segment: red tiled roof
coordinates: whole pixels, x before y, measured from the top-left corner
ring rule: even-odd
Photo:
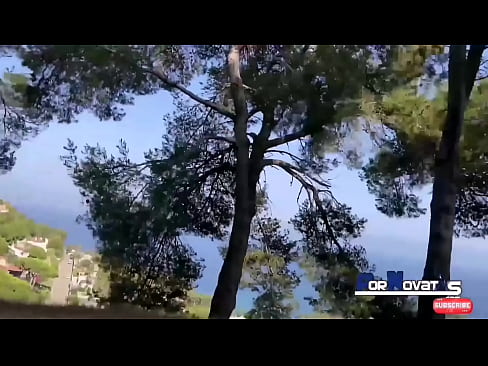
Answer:
[[[7,268],[8,271],[20,272],[23,271],[22,269],[16,266],[12,265],[8,265]]]

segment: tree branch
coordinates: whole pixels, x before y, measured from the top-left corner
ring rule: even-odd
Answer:
[[[302,131],[295,132],[278,138],[272,139],[267,142],[266,147],[267,149],[291,142],[298,139],[308,136],[308,132],[304,130],[300,130]]]
[[[311,176],[305,172],[300,168],[293,165],[287,162],[277,159],[264,159],[262,163],[262,167],[273,165],[277,166],[285,170],[290,170],[294,172],[294,174],[300,174],[303,179],[307,179],[326,189],[319,190],[319,192],[329,192],[330,185],[324,181]],[[312,185],[312,183],[308,182],[306,183]]]
[[[189,90],[180,84],[170,80],[170,79],[161,72],[156,70],[145,67],[141,67],[135,63],[135,66],[140,68],[144,72],[152,75],[156,77],[168,86],[179,90],[183,93],[199,103],[204,105],[210,108],[223,115],[233,119],[236,115],[222,105],[202,98]],[[99,45],[98,47],[103,49],[110,53],[115,54],[117,50],[115,50],[103,45]]]
[[[234,139],[230,137],[213,135],[208,135],[210,136],[203,136],[203,139],[206,140],[218,140],[227,142],[231,144],[235,144],[235,139]]]
[[[485,45],[470,45],[466,61],[466,65],[465,94],[466,99],[469,100],[471,92],[479,70],[481,62],[482,55],[485,49]]]
[[[313,184],[309,183],[298,169],[292,165],[286,162],[280,160],[274,159],[264,159],[263,166],[277,166],[281,168],[291,176],[299,181],[308,194],[310,203],[314,202],[316,207],[319,212],[321,217],[325,224],[327,232],[330,237],[332,241],[337,247],[342,254],[344,251],[343,247],[341,246],[336,237],[333,229],[328,220],[326,212],[322,205],[319,193],[324,191],[316,188]],[[307,176],[310,180],[312,178]]]
[[[289,152],[281,150],[275,150],[269,149],[271,150],[267,150],[266,153],[276,153],[285,155],[289,156],[292,160],[297,161],[295,162],[305,161],[305,159],[299,157]]]
[[[179,90],[186,95],[197,102],[206,106],[225,116],[233,119],[236,115],[224,106],[216,103],[209,100],[206,100],[195,94],[180,84],[172,81],[161,72],[153,69],[142,68],[143,71],[152,75],[156,77],[168,86]]]

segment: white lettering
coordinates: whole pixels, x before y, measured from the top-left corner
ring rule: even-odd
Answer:
[[[454,296],[458,296],[461,295],[462,291],[462,281],[449,281],[447,284],[448,290],[451,291],[455,292]]]
[[[388,285],[387,281],[383,280],[380,280],[376,281],[369,281],[368,284],[368,290],[373,291],[384,291],[386,290]]]
[[[407,281],[403,281],[403,290],[408,291],[433,291],[437,285],[439,281],[418,280],[405,280]]]
[[[421,290],[420,289],[422,284],[422,281],[412,281],[412,286],[415,291]]]

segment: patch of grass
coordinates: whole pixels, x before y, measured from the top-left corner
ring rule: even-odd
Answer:
[[[189,307],[189,312],[190,316],[196,318],[200,319],[204,319],[208,318],[210,307],[198,305],[194,306]]]
[[[39,293],[34,291],[27,282],[14,277],[5,272],[0,271],[0,299],[10,301],[22,302],[27,303],[42,303],[45,299],[46,295],[43,293]]]
[[[211,301],[212,297],[208,295],[199,294],[193,291],[189,293],[189,296],[191,304],[188,309],[191,316],[195,318],[202,318],[207,319],[210,309]]]

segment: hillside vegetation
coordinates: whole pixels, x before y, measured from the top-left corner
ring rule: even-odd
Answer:
[[[34,291],[27,282],[14,277],[7,273],[0,270],[0,299],[10,301],[28,303],[37,304],[41,304],[45,300],[46,294]]]
[[[53,249],[58,258],[62,257],[64,252],[64,246],[67,236],[66,232],[52,228],[46,225],[38,224],[23,214],[19,212],[12,206],[6,202],[0,200],[0,204],[4,204],[9,208],[9,212],[0,214],[0,256],[4,252],[5,243],[10,244],[23,239],[37,237],[47,238],[49,241],[47,247]]]

